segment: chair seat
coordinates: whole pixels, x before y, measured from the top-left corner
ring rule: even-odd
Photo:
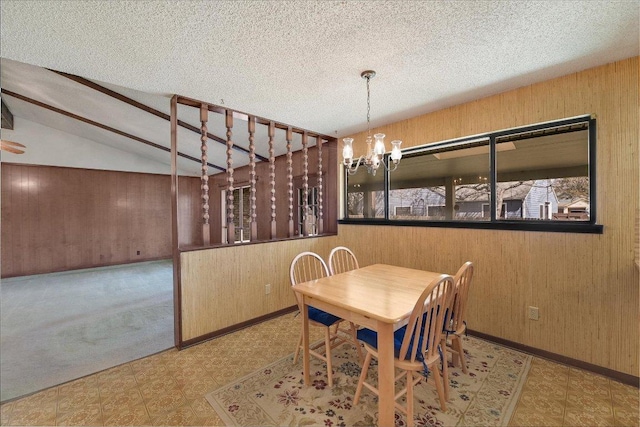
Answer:
[[[378,348],[377,339],[377,332],[373,331],[369,329],[364,328],[357,331],[357,336],[358,340],[362,341],[367,344],[371,347],[376,349]],[[394,356],[398,358],[407,327],[405,326],[394,332]],[[407,353],[407,360],[409,360],[412,353],[412,348],[413,342],[409,346]],[[420,335],[418,346],[421,347],[422,335]],[[418,356],[418,360],[420,360],[420,356]]]
[[[309,319],[315,322],[320,323],[326,326],[330,326],[342,320],[341,318],[314,307],[308,306],[308,315]]]
[[[357,331],[357,339],[364,342],[376,349],[378,348],[377,341],[377,332],[364,328]],[[406,333],[407,326],[400,328],[394,332],[394,356],[398,358],[403,340]],[[422,330],[419,336],[418,348],[421,348],[423,337],[423,332],[426,325],[423,320]],[[412,352],[413,342],[413,338],[408,346],[407,355],[407,360],[410,360],[410,356]],[[421,361],[421,354],[417,354],[417,359]],[[427,335],[427,340],[430,336],[430,330]],[[422,319],[426,319],[426,314],[424,314]]]
[[[357,339],[365,343],[374,348],[378,349],[377,339],[378,333],[366,328],[362,328],[357,331]],[[403,338],[406,331],[406,327],[403,327],[394,332],[394,353],[395,357],[398,357]]]

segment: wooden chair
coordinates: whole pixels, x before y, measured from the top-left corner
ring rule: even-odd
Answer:
[[[338,246],[331,250],[329,257],[329,270],[331,275],[338,274],[360,268],[355,254],[351,250],[343,246]],[[356,339],[356,345],[358,353],[358,358],[360,362],[363,360],[362,348]],[[341,329],[340,330],[345,333],[350,334],[350,331],[353,327],[357,332],[359,326],[350,322],[349,330]]]
[[[360,352],[360,346],[356,337],[356,327],[350,322],[350,330],[340,329],[339,324],[344,320],[338,317],[317,308],[309,306],[308,309],[309,326],[324,328],[325,334],[324,342],[313,345],[309,350],[310,354],[324,361],[327,365],[327,373],[328,383],[331,388],[333,384],[332,377],[331,349],[341,345],[346,342],[352,342]],[[323,259],[318,255],[312,252],[302,252],[294,258],[291,264],[290,271],[290,278],[292,286],[296,284],[320,278],[329,276],[329,271],[327,266]],[[300,337],[294,355],[294,364],[296,363],[301,350],[303,350],[302,343],[303,339],[301,330]],[[300,295],[294,292],[300,310],[304,309],[302,299]],[[324,345],[325,349],[325,354],[316,351]],[[334,330],[330,330],[332,326],[336,326]]]
[[[454,280],[450,275],[440,275],[437,279],[433,280],[423,292],[417,302],[406,326],[399,329],[394,333],[395,358],[394,366],[402,371],[395,378],[396,382],[406,376],[406,386],[395,395],[395,404],[396,408],[407,415],[407,424],[413,427],[413,408],[414,404],[413,387],[423,379],[422,374],[427,370],[434,382],[439,399],[441,410],[446,411],[446,397],[442,379],[447,380],[446,363],[443,363],[443,373],[441,374],[437,366],[440,359],[440,353],[438,347],[441,341],[445,311],[448,306],[453,295]],[[378,389],[365,381],[370,364],[373,357],[378,357],[377,348],[377,333],[368,329],[360,329],[357,335],[360,340],[364,342],[367,353],[357,387],[354,399],[354,404],[358,403],[364,385],[378,396]],[[396,400],[406,394],[406,408]]]
[[[462,337],[466,330],[466,311],[469,288],[472,280],[474,269],[472,262],[467,262],[460,267],[454,278],[454,294],[446,316],[444,330],[443,341],[446,345],[447,352],[452,354],[452,363],[455,366],[459,360],[463,373],[468,373],[464,354]],[[450,344],[447,342],[450,338]]]
[[[355,255],[351,250],[346,247],[342,246],[338,246],[333,249],[330,253],[329,258],[329,267],[331,275],[339,274],[351,270],[358,269],[359,267],[357,259]]]

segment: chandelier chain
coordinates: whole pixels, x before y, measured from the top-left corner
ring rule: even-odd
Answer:
[[[369,85],[370,81],[370,77],[366,77],[367,85],[367,121],[368,131],[368,135],[370,135],[370,87]]]

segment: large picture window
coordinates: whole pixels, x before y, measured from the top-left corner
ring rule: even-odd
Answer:
[[[387,223],[393,225],[427,225],[438,226],[523,229],[555,231],[601,232],[602,227],[596,225],[594,208],[595,170],[595,119],[586,116],[496,132],[403,150],[401,165],[393,173],[371,176],[364,169],[346,179],[346,222]]]

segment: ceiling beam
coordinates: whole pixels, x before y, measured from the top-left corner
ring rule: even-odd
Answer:
[[[166,114],[147,105],[100,85],[82,77],[54,70],[48,69],[51,71],[78,83],[121,101],[168,121],[170,121],[170,115]],[[200,135],[201,135],[201,129],[183,121],[178,120],[177,125]],[[227,141],[207,131],[208,138],[226,146]],[[249,150],[234,143],[233,149],[248,154]],[[256,158],[262,161],[269,161],[264,157],[256,154]]]
[[[75,114],[47,104],[8,90],[2,89],[3,94],[13,97],[37,106],[63,115],[68,117],[108,131],[128,138],[167,152],[171,152],[170,148],[158,144],[109,126]],[[201,164],[201,159],[179,152],[178,151],[178,156],[188,159]],[[221,171],[226,171],[226,169],[220,166],[214,164],[208,163],[208,165]]]
[[[11,112],[2,99],[1,101],[0,99],[1,105],[1,128],[6,129],[13,130],[13,116]]]

